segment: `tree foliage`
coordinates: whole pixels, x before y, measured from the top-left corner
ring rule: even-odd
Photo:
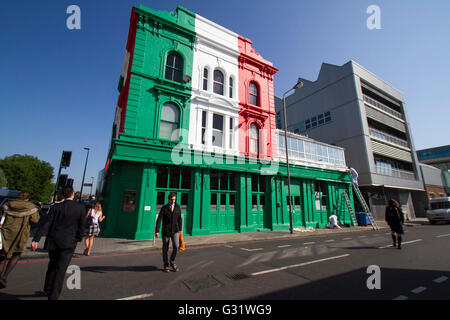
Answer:
[[[6,180],[6,184],[9,189],[16,190],[25,191],[30,193],[30,200],[46,202],[50,200],[53,193],[55,184],[51,182],[53,175],[53,168],[48,162],[39,160],[38,158],[28,155],[13,155],[0,160],[0,171],[3,171]]]

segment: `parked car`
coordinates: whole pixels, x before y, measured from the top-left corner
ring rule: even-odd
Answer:
[[[450,223],[450,197],[442,197],[438,198],[430,199],[430,208],[431,209],[427,210],[426,215],[430,223],[430,224],[434,224],[438,222],[445,222]]]

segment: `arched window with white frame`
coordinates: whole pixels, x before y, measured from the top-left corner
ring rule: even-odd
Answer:
[[[224,95],[224,82],[225,78],[223,72],[217,69],[215,71],[214,69],[213,82],[213,92],[217,94]]]

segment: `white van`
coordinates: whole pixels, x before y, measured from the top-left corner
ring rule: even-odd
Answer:
[[[440,221],[450,223],[450,197],[441,197],[439,198],[429,199],[430,207],[430,208],[431,209],[427,210],[426,215],[431,225],[432,224],[433,224]]]

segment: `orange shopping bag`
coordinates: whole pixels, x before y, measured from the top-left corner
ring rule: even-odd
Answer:
[[[179,236],[179,250],[177,251],[181,252],[185,250],[185,244],[182,233],[180,231]]]

